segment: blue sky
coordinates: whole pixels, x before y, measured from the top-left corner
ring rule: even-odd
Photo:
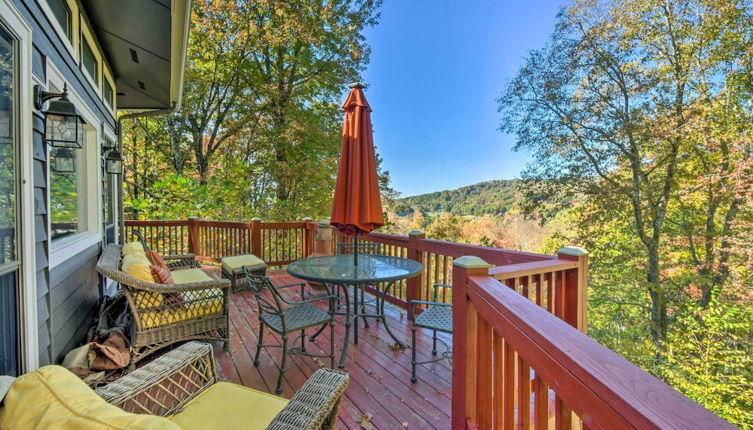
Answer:
[[[497,131],[500,120],[496,100],[506,83],[517,71],[528,51],[543,46],[553,29],[556,13],[565,0],[385,0],[380,23],[366,33],[372,49],[371,61],[363,77],[367,84],[366,95],[373,109],[372,117],[375,144],[383,159],[383,167],[390,171],[394,188],[406,196],[459,187],[487,180],[518,177],[529,158],[527,154],[512,151],[514,139]]]

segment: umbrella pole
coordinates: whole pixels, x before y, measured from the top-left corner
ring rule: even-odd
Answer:
[[[354,253],[353,251],[354,257],[354,265],[358,265],[358,230],[357,228],[355,233],[354,240]]]

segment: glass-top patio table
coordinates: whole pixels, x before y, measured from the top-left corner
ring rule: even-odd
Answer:
[[[358,265],[354,264],[354,256],[350,254],[309,257],[289,263],[287,270],[290,275],[308,281],[344,286],[346,308],[346,312],[338,314],[346,315],[346,331],[339,366],[343,368],[349,343],[350,329],[353,325],[353,343],[358,345],[358,318],[373,318],[382,321],[387,332],[401,348],[405,347],[395,336],[390,329],[384,314],[384,302],[388,292],[397,281],[414,277],[420,274],[423,268],[422,264],[413,260],[398,257],[363,254],[358,254]],[[363,296],[363,288],[368,285],[373,285],[376,290],[376,313],[366,313],[364,303],[359,304],[359,290]],[[352,286],[353,306],[351,307],[347,286]]]

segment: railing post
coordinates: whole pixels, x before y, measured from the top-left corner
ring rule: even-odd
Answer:
[[[564,278],[565,286],[564,320],[576,328],[580,331],[585,333],[587,329],[587,298],[588,276],[588,252],[583,248],[572,246],[566,246],[557,251],[558,258],[566,260],[577,261],[579,265],[577,269],[567,271]]]
[[[333,244],[333,237],[334,227],[329,224],[329,219],[324,219],[317,223],[314,245],[314,255],[331,255],[334,247]]]
[[[476,368],[477,360],[476,333],[475,329],[477,316],[474,308],[467,295],[467,282],[469,276],[479,276],[488,275],[490,265],[480,258],[473,256],[463,256],[453,260],[453,326],[452,349],[453,362],[452,371],[452,403],[451,416],[452,430],[464,430],[468,419],[478,422],[476,414]]]
[[[313,251],[313,242],[312,238],[316,230],[316,225],[310,217],[306,217],[302,219],[305,224],[303,231],[302,256],[304,258],[308,257]]]
[[[420,252],[418,249],[418,241],[425,238],[425,233],[417,230],[409,232],[408,236],[409,240],[407,248],[407,258],[422,263]],[[417,276],[407,280],[407,285],[406,298],[409,304],[411,300],[422,300],[421,293],[421,289],[423,273],[422,273]]]
[[[199,255],[200,251],[199,247],[200,247],[199,237],[198,222],[199,218],[195,216],[190,216],[192,217],[188,217],[188,239],[189,253],[196,255]]]
[[[251,243],[251,253],[256,256],[263,259],[262,252],[261,222],[261,218],[256,217],[252,218],[251,225],[252,232]]]

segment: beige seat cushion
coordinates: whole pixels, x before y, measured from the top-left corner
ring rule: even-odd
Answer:
[[[182,284],[199,282],[212,281],[213,279],[202,270],[199,268],[190,268],[192,269],[177,270],[171,271],[171,275],[175,284]]]
[[[245,266],[260,266],[262,265],[266,267],[266,263],[261,259],[252,254],[246,254],[242,255],[232,256],[226,257],[221,259],[222,269],[230,273],[234,272],[239,271]]]
[[[168,418],[179,425],[183,430],[204,429],[230,429],[263,430],[287,404],[288,400],[270,394],[227,382],[220,382],[213,385],[187,404],[184,410]]]

